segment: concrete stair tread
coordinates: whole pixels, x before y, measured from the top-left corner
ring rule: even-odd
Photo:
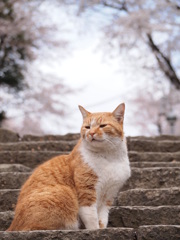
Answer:
[[[112,208],[110,212],[109,221],[109,226],[114,227],[130,227],[135,228],[144,225],[159,225],[157,224],[164,225],[180,225],[180,205],[178,206],[120,206],[122,207],[117,206]]]
[[[0,143],[0,151],[25,151],[29,150],[34,151],[55,151],[71,151],[77,142],[77,140],[73,140],[69,141],[59,140],[61,141],[43,141],[35,142],[37,141],[27,142],[29,141],[23,142],[5,143]]]
[[[123,190],[131,189],[136,188],[147,188],[145,189],[152,188],[160,188],[175,187],[180,185],[180,167],[156,167],[152,168],[132,168],[132,175],[123,188]],[[1,172],[0,175],[0,189],[17,189],[21,187],[30,174],[29,172]]]
[[[59,230],[49,231],[40,231],[18,232],[0,232],[0,240],[10,240],[14,239],[23,240],[52,240],[56,239],[67,240],[105,240],[146,240],[144,239],[153,240],[179,240],[180,232],[180,225],[150,225],[148,226],[142,226],[136,229],[130,228],[111,228],[96,230],[91,230],[69,231],[63,231]]]
[[[134,150],[132,151],[147,152],[173,152],[180,151],[180,140],[168,140],[160,141],[156,140],[134,139],[129,139],[128,144],[128,149],[129,151]]]
[[[28,167],[24,166],[26,165],[18,164],[0,164],[0,172],[28,172],[32,171],[32,169]]]
[[[180,162],[177,162],[173,161],[175,162],[131,162],[130,164],[132,168],[152,168],[156,167],[154,168],[165,167],[180,167]]]
[[[155,189],[134,189],[120,192],[114,202],[114,206],[161,206],[180,205],[180,187],[173,187],[175,188]],[[0,212],[8,211],[10,210],[14,210],[20,190],[21,189],[1,189],[0,192]]]
[[[121,191],[118,195],[116,202],[116,205],[123,206],[128,206],[126,205],[133,206],[153,206],[172,205],[180,205],[180,187],[175,187],[171,188],[151,189],[132,189],[125,191]]]
[[[129,151],[129,157],[131,162],[164,162],[172,162],[179,161],[180,163],[180,150],[176,152],[143,152],[133,151]]]
[[[3,163],[11,163],[24,164],[25,166],[33,168],[47,160],[52,158],[53,157],[60,155],[68,154],[70,152],[68,151],[40,151],[29,150],[25,151],[0,151],[0,162]],[[146,164],[148,166],[147,162],[155,165],[155,162],[165,164],[166,162],[178,165],[178,162],[180,165],[180,151],[172,153],[150,152],[141,153],[133,151],[130,151],[129,154],[130,161],[132,165],[139,167],[138,163],[141,163],[142,166]]]
[[[128,228],[107,228],[109,229],[94,230],[90,230],[70,231],[62,231],[58,230],[50,231],[39,231],[19,232],[0,232],[0,239],[3,240],[17,239],[20,240],[35,240],[33,239],[40,240],[55,240],[53,239],[69,240],[112,240],[110,239],[116,240],[120,240],[118,239],[125,240],[133,240],[135,235],[135,233],[134,229]]]
[[[71,151],[76,143],[77,143],[77,140],[68,140],[70,141],[62,140],[56,141],[52,140],[54,141],[27,141],[2,143],[0,141],[0,151],[13,151],[32,150],[36,151],[41,150],[62,151]],[[180,140],[169,141],[171,140],[163,141],[151,140],[129,139],[127,142],[128,147],[129,151],[148,152],[175,152],[180,151]]]
[[[180,211],[180,205],[178,206],[113,206],[110,211],[109,220],[109,222],[108,226],[111,227],[119,227],[136,228],[143,225],[180,225],[180,217],[179,219]],[[3,231],[9,226],[12,220],[14,215],[14,211],[8,211],[4,212],[0,212],[0,230]]]

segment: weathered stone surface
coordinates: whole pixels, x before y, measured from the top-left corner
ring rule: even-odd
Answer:
[[[120,240],[118,239],[125,240],[133,240],[134,238],[134,230],[129,228],[107,228],[109,229],[95,230],[91,230],[71,231],[60,231],[56,230],[52,231],[39,231],[19,232],[0,232],[0,239],[3,240],[12,240],[16,239],[21,240],[35,240],[33,239],[40,240],[52,240],[56,239],[67,240],[73,239],[71,240],[93,240],[91,239],[98,240]]]
[[[171,226],[167,225],[158,225],[156,226],[142,226],[138,228],[137,232],[137,236],[138,236],[137,240],[179,240],[180,238],[180,226],[176,225]]]
[[[30,174],[30,173],[14,172],[9,173],[7,172],[4,172],[0,173],[0,189],[19,189],[28,177]]]
[[[109,221],[109,226],[112,227],[125,227],[136,228],[143,225],[180,225],[180,206],[168,206],[148,207],[132,206],[134,207],[127,206],[123,206],[125,207],[113,207],[110,212]]]
[[[180,206],[168,206],[148,207],[132,206],[134,207],[127,206],[123,206],[125,207],[113,207],[110,211],[109,219],[109,223],[108,226],[111,227],[119,227],[136,228],[140,226],[147,225],[180,225]],[[6,212],[1,212],[0,215],[0,230],[3,231],[9,226],[13,218],[14,212],[8,211]]]
[[[130,163],[131,167],[136,168],[146,168],[161,167],[180,167],[180,161],[178,162],[132,162]]]
[[[132,175],[123,188],[123,190],[133,189],[134,188],[143,188],[147,189],[156,188],[160,188],[175,187],[180,185],[180,168],[132,168]],[[5,173],[0,173],[0,188],[3,189],[19,189],[30,174],[31,173],[23,173],[19,172],[9,173],[3,172]]]
[[[127,139],[128,141],[132,139],[135,140],[133,139],[140,140],[156,140],[161,141],[174,140],[172,141],[180,140],[180,136],[178,135],[174,136],[176,135],[162,135],[158,136],[148,136],[150,137],[142,136],[132,136],[134,137],[127,136]]]
[[[4,143],[11,142],[15,142],[19,141],[20,137],[18,134],[6,129],[1,129],[0,127],[0,142]]]
[[[160,167],[162,168],[132,168],[132,173],[131,177],[127,182],[123,188],[123,190],[127,190],[137,188],[153,189],[154,188],[169,188],[173,187],[180,186],[180,168],[176,167],[177,168],[164,168]]]
[[[17,189],[3,189],[5,190],[0,190],[0,212],[9,211],[10,209],[10,211],[15,209],[15,207],[17,200],[19,192],[19,190]]]
[[[114,205],[125,206],[153,206],[174,205],[179,205],[180,203],[179,201],[180,197],[180,188],[176,187],[175,188],[159,189],[135,189],[124,191],[119,193],[114,204]],[[4,190],[0,190],[0,210],[1,212],[5,211],[14,210],[14,208],[16,204],[18,195],[20,191],[19,189],[2,189]]]
[[[15,163],[22,164],[28,167],[33,168],[34,168],[47,160],[48,160],[56,156],[61,155],[68,154],[68,152],[49,151],[3,151],[1,152],[0,150],[0,158],[1,163]]]
[[[5,231],[10,225],[12,221],[14,216],[14,212],[10,211],[5,211],[7,212],[0,212],[0,231]]]
[[[131,162],[164,162],[176,162],[176,161],[180,162],[180,151],[178,152],[170,153],[172,152],[142,152],[130,151],[129,154],[129,158]]]
[[[65,135],[45,135],[41,136],[29,135],[25,135],[20,139],[23,141],[54,141],[67,140],[65,141],[78,140],[80,138],[80,134],[78,133],[73,134],[69,133]]]
[[[52,157],[60,155],[69,154],[69,152],[55,151],[0,151],[0,163],[14,163],[23,164],[26,166],[33,168],[47,160],[51,159]],[[131,166],[134,167],[156,167],[165,165],[171,167],[179,166],[180,162],[180,152],[172,153],[152,153],[146,152],[148,153],[129,152],[129,157],[131,162]],[[169,166],[168,164],[169,161]]]
[[[168,140],[164,141],[150,140],[132,139],[129,139],[128,144],[128,150],[131,151],[148,152],[173,152],[180,151],[180,140],[175,141],[171,140],[172,141]]]
[[[42,231],[20,232],[0,232],[0,239],[3,240],[16,240],[14,239],[23,240],[50,240],[55,239],[70,240],[92,240],[90,239],[104,240],[131,240],[179,240],[180,232],[180,226],[158,225],[154,226],[142,226],[135,230],[128,228],[110,228],[102,230],[92,230],[70,231]]]
[[[42,141],[36,142],[24,142],[6,143],[0,143],[0,151],[38,151],[71,151],[77,142],[76,140],[70,141],[66,141],[60,140],[62,141],[48,141],[40,142]]]
[[[0,143],[0,151],[24,151],[31,150],[38,151],[42,150],[47,151],[71,151],[77,142],[77,140],[73,140],[69,141],[59,140],[61,141],[32,141],[30,142],[26,141],[22,142],[6,143]],[[152,141],[130,140],[128,144],[128,147],[129,151],[148,152],[176,152],[180,151],[180,141]]]
[[[153,206],[172,205],[180,205],[180,190],[179,186],[174,188],[160,189],[133,189],[122,192],[119,193],[117,199],[116,204],[120,206]]]
[[[21,164],[0,164],[0,172],[28,172],[32,171],[32,169]]]

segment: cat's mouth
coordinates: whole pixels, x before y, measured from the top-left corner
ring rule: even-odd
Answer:
[[[92,138],[91,142],[103,142],[105,140],[100,139],[102,140],[98,139]]]

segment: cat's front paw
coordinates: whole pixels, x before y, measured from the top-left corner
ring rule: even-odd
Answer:
[[[99,225],[100,229],[102,229],[106,228],[105,224],[100,220],[99,221]]]

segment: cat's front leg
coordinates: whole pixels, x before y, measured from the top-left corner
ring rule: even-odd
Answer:
[[[104,204],[101,206],[100,207],[98,211],[99,225],[100,228],[106,228],[108,224],[108,219],[109,211],[110,207],[109,204]]]
[[[96,204],[94,204],[90,206],[81,206],[79,209],[79,215],[82,221],[85,226],[86,229],[99,229],[99,224],[98,217],[97,208]]]

